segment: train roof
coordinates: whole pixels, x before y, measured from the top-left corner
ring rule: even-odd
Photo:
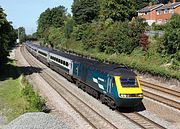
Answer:
[[[63,52],[58,50],[50,49],[52,48],[47,48],[36,45],[32,43],[30,44],[36,47],[45,51],[49,51],[47,52],[55,54],[61,56],[62,56],[69,59],[74,61],[79,62],[85,66],[90,68],[96,71],[98,71],[109,74],[115,76],[132,77],[136,76],[136,74],[134,72],[130,70],[125,67],[115,64],[108,64],[97,61],[98,60],[89,59],[82,57],[69,53]]]

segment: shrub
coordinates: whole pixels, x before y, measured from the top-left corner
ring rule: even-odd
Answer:
[[[33,88],[25,78],[24,79],[23,77],[22,82],[25,86],[22,90],[22,93],[25,97],[29,104],[28,107],[28,109],[26,110],[31,111],[42,111],[42,108],[45,104],[45,100],[40,97],[37,93],[33,91]]]
[[[155,31],[160,30],[164,30],[165,26],[166,25],[161,25],[155,23],[155,21],[152,25],[152,29]]]
[[[174,54],[180,50],[180,15],[176,14],[174,14],[171,19],[167,22],[165,29],[165,33],[163,39],[163,43],[164,47],[163,48],[166,52],[166,53],[170,54]]]
[[[143,49],[143,50],[147,51],[149,47],[150,42],[148,40],[148,36],[144,33],[142,33],[140,37],[140,44]]]

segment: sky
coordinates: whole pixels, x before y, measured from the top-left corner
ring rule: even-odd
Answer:
[[[9,21],[12,21],[14,28],[16,29],[19,27],[24,27],[26,31],[26,34],[31,34],[35,32],[36,32],[37,26],[37,21],[41,13],[45,11],[47,8],[51,8],[56,7],[60,5],[62,5],[66,8],[68,9],[67,13],[71,13],[71,6],[73,2],[73,0],[0,0],[0,5],[4,10],[5,14],[6,13],[8,22]]]

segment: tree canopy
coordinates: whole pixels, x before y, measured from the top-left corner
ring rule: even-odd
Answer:
[[[50,9],[49,8],[42,13],[41,13],[39,18],[38,21],[38,28],[37,32],[42,36],[43,33],[45,36],[47,32],[48,34],[48,28],[51,27],[60,27],[64,26],[64,22],[67,17],[66,15],[67,9],[63,6],[60,6]]]
[[[170,54],[174,54],[180,51],[180,15],[176,14],[174,14],[171,19],[167,22],[165,29],[165,33],[163,41],[164,48],[167,53]]]
[[[125,21],[126,19],[131,20],[134,15],[135,17],[135,1],[131,0],[100,0],[101,2],[100,1],[101,5],[100,3],[101,8],[100,13],[101,17],[103,17],[105,19],[111,18],[112,19],[115,21]]]
[[[6,18],[7,15],[4,12],[3,8],[0,7],[0,54],[1,52],[0,57],[0,62],[6,61],[8,53],[9,48],[14,44],[17,37],[16,33],[11,24],[11,22],[8,22]]]
[[[18,34],[19,32],[19,37],[18,37],[20,41],[20,43],[25,42],[26,38],[25,28],[23,27],[19,27],[16,31]]]
[[[74,19],[77,24],[81,24],[83,23],[90,22],[95,19],[98,18],[100,8],[99,4],[99,0],[74,0],[74,2],[72,6],[73,19]]]
[[[154,4],[158,4],[160,2],[157,0],[135,0],[135,6],[136,10],[139,10],[149,5],[147,4],[151,2]]]

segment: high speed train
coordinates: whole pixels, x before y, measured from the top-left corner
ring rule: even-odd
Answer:
[[[47,48],[36,45],[31,42],[26,42],[25,44],[27,49],[32,55],[45,64],[49,67],[65,77],[69,80],[75,83],[78,87],[82,89],[96,98],[101,100],[103,104],[104,103],[107,104],[110,108],[115,109],[121,107],[133,107],[138,105],[142,102],[143,96],[142,89],[138,77],[133,71],[119,65],[113,64],[108,64],[100,62],[96,60],[89,59],[78,56],[60,51]]]

